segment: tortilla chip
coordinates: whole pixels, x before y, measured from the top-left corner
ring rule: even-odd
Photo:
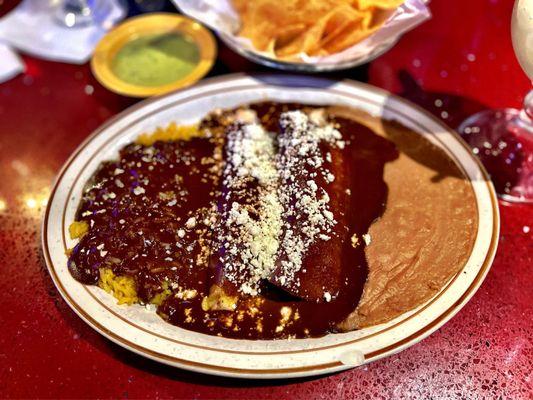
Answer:
[[[302,53],[310,55],[326,55],[341,51],[352,46],[367,37],[381,27],[394,10],[402,4],[405,0],[253,0],[233,0],[233,5],[242,20],[239,35],[250,39],[254,47],[258,50],[272,53],[281,58],[290,58]]]

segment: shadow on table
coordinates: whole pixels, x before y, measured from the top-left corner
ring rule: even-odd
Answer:
[[[419,125],[422,133],[425,129],[422,123],[410,115],[409,109],[392,99],[385,105],[384,118],[391,121],[383,127],[387,137],[395,143],[400,151],[416,162],[429,168],[435,172],[432,181],[437,182],[449,176],[464,178],[463,173],[453,164],[449,164],[447,156],[437,157],[438,153],[425,146],[419,139],[420,135],[409,130],[394,122],[396,112],[402,113],[405,118],[410,119],[413,125]],[[481,103],[469,98],[443,92],[425,91],[408,71],[402,70],[397,74],[402,88],[399,95],[421,107],[435,117],[435,122],[443,123],[453,129],[457,129],[461,122],[476,112],[487,108]],[[440,135],[436,132],[435,137],[446,147],[445,140],[439,139]]]
[[[450,93],[425,90],[409,72],[401,69],[398,73],[398,79],[401,85],[401,89],[400,96],[424,108],[453,129],[455,129],[467,118],[473,114],[488,108],[488,107],[474,99]]]

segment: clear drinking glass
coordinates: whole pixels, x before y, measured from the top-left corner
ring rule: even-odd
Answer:
[[[111,11],[111,5],[108,0],[61,0],[56,9],[55,15],[57,22],[69,28],[73,28],[84,27],[92,24],[96,24],[105,19]]]
[[[525,97],[522,110],[510,108],[495,110],[486,110],[473,115],[466,120],[459,126],[458,131],[469,144],[485,166],[491,176],[500,197],[507,201],[533,203],[533,89]],[[511,32],[514,51],[522,68],[530,80],[533,81],[533,0],[515,0],[511,23]]]

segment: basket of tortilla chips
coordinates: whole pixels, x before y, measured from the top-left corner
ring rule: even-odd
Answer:
[[[225,43],[235,51],[252,60],[267,65],[283,69],[317,71],[335,70],[363,64],[375,58],[393,46],[402,34],[431,17],[426,5],[427,0],[213,0],[173,0],[182,12],[198,20],[214,29]]]

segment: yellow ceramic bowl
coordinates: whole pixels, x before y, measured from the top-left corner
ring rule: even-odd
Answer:
[[[210,31],[197,22],[177,14],[163,13],[156,13],[129,19],[110,31],[98,44],[91,60],[91,67],[94,75],[101,84],[110,90],[120,94],[135,97],[146,97],[163,94],[192,84],[207,74],[211,68],[216,55],[216,43]],[[112,70],[112,62],[118,51],[126,44],[145,35],[172,33],[171,32],[180,33],[190,38],[198,47],[200,55],[198,64],[190,73],[182,78],[167,84],[156,86],[142,86],[126,82],[118,77]]]

